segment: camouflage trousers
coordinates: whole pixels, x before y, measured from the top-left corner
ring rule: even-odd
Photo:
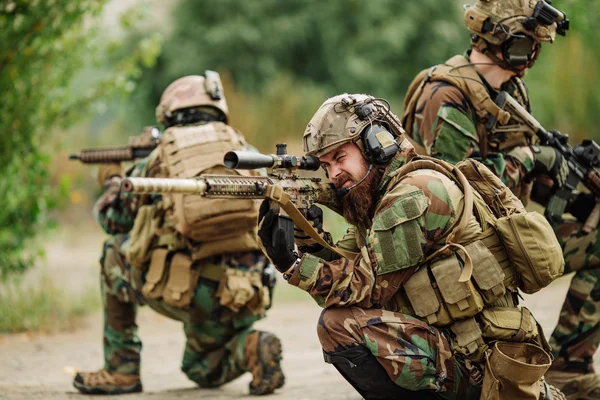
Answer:
[[[593,357],[598,347],[600,339],[600,230],[596,230],[588,234],[582,231],[582,224],[574,221],[563,223],[555,228],[555,232],[563,249],[565,260],[565,274],[575,271],[565,301],[561,310],[558,323],[552,334],[550,342],[555,359],[561,357],[564,361],[568,361],[571,366],[579,365],[582,369],[593,372]]]
[[[403,388],[414,391],[432,390],[437,392],[438,397],[446,399],[479,399],[481,387],[470,382],[470,374],[463,359],[453,354],[447,333],[413,317],[404,314],[378,309],[365,309],[356,307],[324,309],[320,317],[317,330],[323,350],[328,353],[340,351],[356,346],[366,346],[383,367],[392,381]]]
[[[181,370],[193,381],[202,387],[215,387],[231,381],[246,372],[244,356],[244,346],[246,337],[255,330],[251,327],[254,322],[264,317],[264,312],[256,314],[243,307],[237,312],[220,305],[215,293],[218,287],[218,282],[200,279],[195,289],[189,309],[178,308],[165,304],[162,299],[152,300],[144,297],[140,289],[145,281],[145,272],[126,263],[121,248],[128,239],[128,235],[117,235],[112,237],[105,243],[101,263],[101,290],[104,307],[104,347],[105,369],[109,371],[130,374],[134,373],[139,374],[142,344],[138,335],[136,320],[137,306],[147,304],[159,313],[182,322],[186,340]],[[247,270],[250,266],[265,262],[261,253],[244,253],[244,257],[238,258],[222,256],[226,266],[238,269]],[[216,261],[216,257],[207,260]]]

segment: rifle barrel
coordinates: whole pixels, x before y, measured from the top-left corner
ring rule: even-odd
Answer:
[[[122,190],[126,192],[141,194],[145,194],[152,193],[156,194],[165,193],[180,193],[202,195],[206,193],[207,189],[207,185],[205,181],[196,179],[181,179],[159,178],[141,178],[131,177],[125,179],[122,183]]]

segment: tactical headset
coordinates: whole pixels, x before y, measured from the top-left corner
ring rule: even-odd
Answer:
[[[341,198],[364,181],[368,177],[372,170],[374,165],[382,165],[388,163],[401,149],[394,136],[387,128],[385,118],[389,113],[389,103],[383,99],[371,98],[355,107],[355,113],[361,121],[370,121],[371,123],[363,129],[359,135],[360,139],[360,143],[356,143],[362,150],[369,163],[369,167],[363,178],[349,188],[340,188],[336,190],[337,196]],[[343,98],[341,102],[347,109],[356,103],[356,99],[350,95]],[[385,115],[381,116],[381,111],[374,102],[377,100],[385,102],[388,106]]]
[[[356,107],[355,113],[361,121],[366,121],[370,120],[371,124],[364,128],[360,135],[362,149],[369,163],[380,165],[388,163],[397,153],[401,149],[395,138],[386,126],[387,124],[383,119],[389,112],[389,103],[383,99],[371,98]],[[379,115],[382,111],[373,102],[377,100],[387,103],[388,109],[383,117]],[[351,95],[342,99],[342,104],[347,107],[352,106],[357,100]]]

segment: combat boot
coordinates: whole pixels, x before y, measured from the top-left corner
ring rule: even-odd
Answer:
[[[539,400],[567,400],[567,398],[563,392],[555,386],[551,385],[543,378],[540,382],[540,393]]]
[[[275,389],[281,388],[284,385],[285,379],[280,363],[282,358],[282,348],[280,340],[273,334],[266,332],[254,331],[247,336],[245,343],[244,363],[248,371],[252,373],[253,378],[249,385],[249,392],[253,395],[261,395],[273,393]]]
[[[586,373],[555,370],[549,370],[546,374],[546,380],[553,385],[559,388],[565,395],[568,400],[589,400],[600,399],[600,377],[596,374],[592,372]]]
[[[93,372],[78,372],[73,381],[73,386],[83,394],[92,394],[111,395],[142,392],[142,386],[139,374],[125,374],[114,372],[110,372],[104,369]]]

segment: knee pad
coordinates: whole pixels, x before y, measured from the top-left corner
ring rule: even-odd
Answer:
[[[437,397],[435,393],[431,391],[420,391],[416,392],[405,389],[397,385],[390,379],[385,370],[370,351],[363,346],[359,345],[348,349],[328,353],[324,352],[325,362],[332,364],[340,373],[355,389],[360,394],[367,400],[418,399],[436,399]]]

